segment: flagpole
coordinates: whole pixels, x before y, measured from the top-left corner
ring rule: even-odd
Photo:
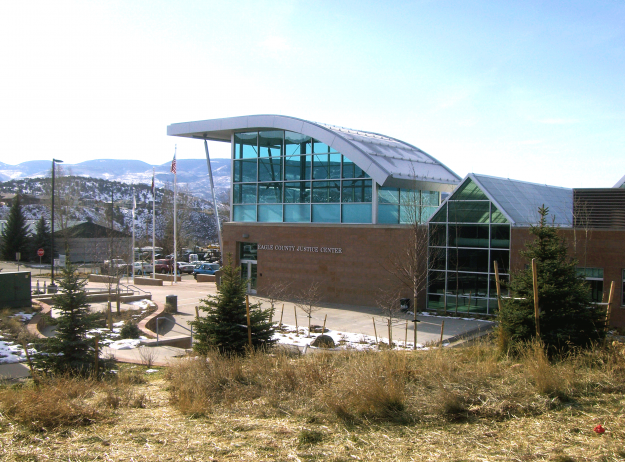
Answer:
[[[131,269],[132,273],[132,284],[135,285],[135,250],[134,252],[135,244],[135,211],[136,207],[135,190],[133,186],[133,198],[132,221],[132,246],[131,250],[132,256],[132,265]]]
[[[174,218],[173,222],[174,226],[174,257],[173,274],[174,276],[173,281],[174,285],[176,283],[177,269],[177,174],[176,157],[177,145],[175,145],[175,150],[174,159],[172,164],[172,168],[174,175]]]
[[[152,227],[152,278],[155,279],[155,196],[156,192],[155,187],[155,169],[153,166],[152,192],[153,205],[152,216],[152,222],[153,220]]]
[[[213,199],[213,203],[215,214],[217,230],[220,256],[220,260],[223,262],[223,247],[222,238],[216,198],[214,185],[209,153],[208,147],[206,138],[205,140],[204,138],[205,155],[206,153],[208,171],[210,180],[211,192]]]

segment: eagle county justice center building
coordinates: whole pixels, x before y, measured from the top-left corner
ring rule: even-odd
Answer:
[[[616,282],[618,299],[624,304],[625,269],[625,222],[598,217],[591,224],[585,216],[586,242],[581,244],[580,218],[575,219],[574,203],[581,203],[577,196],[594,201],[586,210],[600,202],[610,210],[625,210],[625,189],[573,190],[472,174],[463,179],[436,159],[410,144],[384,135],[276,115],[257,115],[172,124],[167,129],[168,135],[232,143],[232,177],[230,222],[223,224],[223,251],[231,254],[249,280],[249,291],[262,295],[276,280],[289,282],[291,291],[296,292],[316,281],[320,284],[322,301],[374,306],[380,290],[392,286],[394,277],[388,272],[389,259],[401,254],[410,240],[411,222],[428,223],[429,243],[429,277],[420,305],[427,301],[428,309],[468,310],[473,313],[492,314],[497,304],[492,261],[499,261],[500,278],[508,280],[510,271],[524,266],[519,254],[529,236],[529,227],[538,221],[538,206],[549,206],[556,225],[563,228],[569,241],[574,237],[575,254],[584,264],[580,270],[591,282],[595,299],[602,293],[604,276]],[[625,325],[625,317],[617,313],[612,318]],[[405,297],[411,297],[411,291],[406,288]],[[584,260],[579,258],[583,246]]]

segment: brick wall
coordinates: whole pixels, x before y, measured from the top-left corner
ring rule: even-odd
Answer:
[[[560,229],[559,233],[566,239],[570,255],[578,260],[580,267],[589,267],[604,268],[604,290],[605,302],[607,299],[611,281],[615,284],[613,309],[611,319],[611,325],[618,327],[625,327],[625,307],[621,305],[623,300],[622,285],[622,271],[625,267],[625,231],[613,230],[593,230],[588,233],[588,238],[583,230],[578,230],[574,233],[573,229]],[[524,249],[524,242],[532,237],[527,228],[512,228],[511,245],[511,264],[513,271],[522,269],[527,262],[520,255],[520,251]]]
[[[257,243],[261,246],[273,246],[273,250],[258,248],[258,274],[257,291],[260,296],[273,281],[283,280],[291,283],[291,291],[295,292],[307,286],[314,280],[321,284],[323,301],[332,303],[374,306],[379,289],[397,287],[397,280],[390,271],[392,261],[406,247],[410,234],[410,226],[369,225],[285,224],[225,223],[223,230],[224,253],[231,253],[238,265],[238,242]],[[408,288],[402,288],[402,296],[410,298],[412,291]],[[275,246],[288,246],[296,248],[280,249]],[[314,252],[304,248],[318,248]],[[420,306],[424,309],[424,296]],[[341,249],[327,251],[323,249]]]

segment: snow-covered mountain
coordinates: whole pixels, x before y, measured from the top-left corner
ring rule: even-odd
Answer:
[[[155,182],[157,187],[163,187],[168,183],[173,183],[173,175],[170,171],[171,166],[170,162],[154,166],[142,161],[134,160],[103,159],[85,161],[77,164],[57,164],[57,168],[63,169],[64,174],[85,177],[98,178],[130,184],[151,184],[153,167],[155,171]],[[187,186],[191,194],[199,198],[210,199],[210,183],[205,159],[177,159],[177,177],[178,185],[183,188]],[[51,161],[47,160],[26,161],[15,166],[0,162],[0,181],[50,176],[51,166]],[[217,158],[211,160],[217,198],[226,197],[230,186],[230,159]]]

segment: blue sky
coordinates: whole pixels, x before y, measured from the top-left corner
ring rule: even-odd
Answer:
[[[621,1],[415,1],[411,2],[321,1],[107,1],[3,2],[0,11],[0,161],[11,164],[55,157],[71,163],[100,158],[130,158],[157,164],[170,160],[177,142],[179,159],[203,157],[202,143],[165,136],[170,123],[259,113],[281,114],[387,134],[422,148],[462,176],[472,172],[570,187],[610,187],[625,174],[625,3]],[[230,154],[227,144],[211,143],[212,154],[223,158]]]

